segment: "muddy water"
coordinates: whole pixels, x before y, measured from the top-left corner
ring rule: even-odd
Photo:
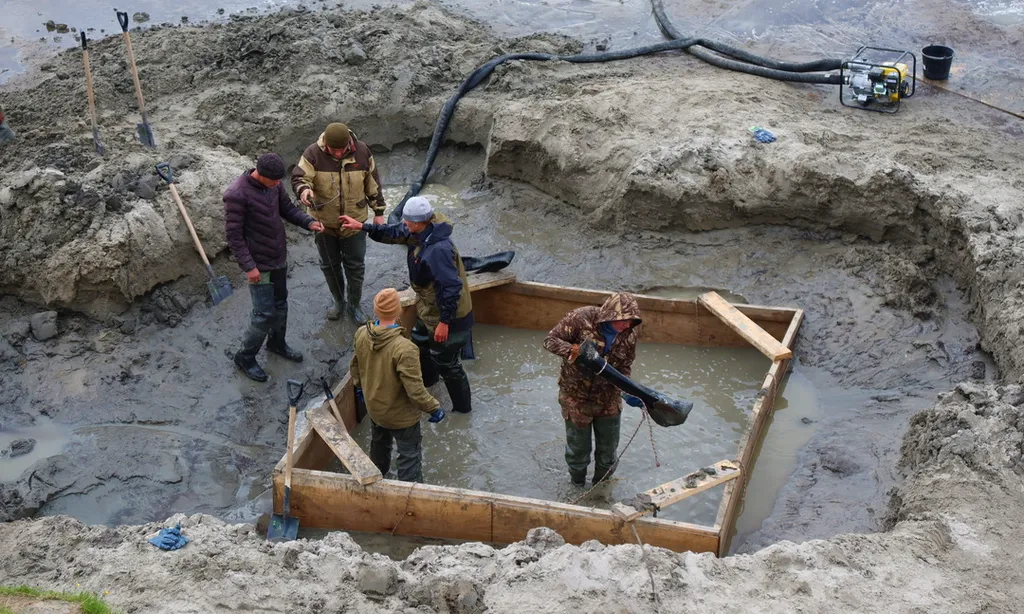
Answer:
[[[633,370],[637,380],[672,397],[692,400],[696,406],[684,426],[669,428],[641,424],[641,412],[626,406],[623,416],[619,467],[612,482],[590,492],[570,485],[564,459],[564,425],[556,399],[559,360],[541,347],[544,332],[479,325],[474,330],[478,359],[465,363],[474,391],[474,412],[467,416],[451,414],[441,425],[424,425],[424,477],[428,483],[567,502],[584,497],[579,503],[601,507],[676,478],[718,460],[735,457],[737,444],[742,434],[769,361],[755,350],[693,347],[650,343],[639,344]],[[817,417],[816,392],[806,379],[800,379],[789,386],[788,409],[780,422],[787,423],[783,437],[774,440],[774,453],[792,455],[814,429],[799,419]],[[670,507],[661,517],[711,525],[715,519],[722,490],[716,489]],[[769,508],[781,483],[775,480],[758,491],[768,502],[754,506],[762,511]],[[370,428],[366,421],[355,435],[368,448]],[[442,384],[433,391],[441,398],[446,398]],[[625,448],[634,431],[636,438]]]
[[[63,448],[70,440],[71,433],[68,428],[47,419],[39,419],[36,424],[30,427],[7,430],[0,430],[0,483],[15,480],[34,464],[38,461],[60,453]],[[12,444],[20,440],[29,440],[33,441],[31,452],[13,457],[8,453]]]

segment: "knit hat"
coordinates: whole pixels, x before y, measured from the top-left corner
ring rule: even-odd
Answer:
[[[279,180],[283,179],[286,173],[284,160],[277,153],[267,153],[260,156],[257,160],[256,169],[260,176],[273,180]]]
[[[344,123],[331,123],[326,128],[324,134],[325,145],[335,149],[340,149],[344,148],[348,145],[351,135],[349,128]]]
[[[375,297],[373,306],[374,312],[380,320],[397,320],[401,314],[402,310],[401,301],[398,292],[393,288],[386,288],[378,292]]]
[[[408,199],[403,207],[402,219],[412,222],[428,222],[432,217],[434,212],[430,203],[427,199],[419,196],[415,196]]]

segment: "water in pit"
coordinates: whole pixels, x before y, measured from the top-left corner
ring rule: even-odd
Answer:
[[[559,359],[542,349],[543,332],[479,325],[473,329],[478,359],[465,363],[474,391],[474,412],[469,415],[452,414],[439,425],[423,423],[424,479],[428,483],[571,503],[586,491],[570,484],[564,460],[564,425],[556,399]],[[703,348],[641,342],[632,371],[637,380],[669,396],[692,400],[696,405],[685,425],[671,428],[652,426],[660,467],[656,466],[647,424],[641,425],[635,439],[623,456],[613,482],[590,493],[580,504],[604,507],[719,460],[733,458],[769,361],[754,349]],[[800,419],[817,416],[816,395],[805,378],[791,379],[785,394],[791,402],[779,401],[786,411],[776,417],[791,444],[775,442],[773,453],[790,452],[795,463],[795,451],[810,437],[813,427]],[[671,506],[659,515],[663,518],[714,525],[722,489],[717,488]],[[765,483],[750,491],[766,498],[768,504],[752,506],[766,516],[777,492],[794,466],[783,462],[779,471],[764,472]],[[639,410],[624,408],[620,453],[640,422]],[[364,448],[369,449],[369,421],[362,422],[353,434]],[[447,400],[442,383],[431,391],[443,401]]]

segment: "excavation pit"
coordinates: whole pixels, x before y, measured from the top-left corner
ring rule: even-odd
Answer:
[[[541,526],[556,529],[567,541],[578,544],[593,539],[609,544],[641,541],[679,551],[727,553],[759,442],[792,358],[792,350],[804,313],[799,309],[731,305],[712,291],[690,300],[637,296],[645,322],[637,359],[637,374],[645,361],[682,362],[683,349],[704,368],[745,359],[729,349],[758,347],[766,374],[747,362],[745,375],[754,383],[748,388],[717,391],[751,404],[745,417],[720,399],[707,403],[712,394],[696,396],[698,416],[670,433],[661,474],[632,461],[623,465],[618,479],[572,498],[572,504],[546,500],[571,494],[552,489],[565,482],[559,462],[560,414],[549,405],[539,430],[526,432],[521,424],[544,403],[533,395],[555,396],[553,382],[539,372],[554,373],[557,360],[521,350],[523,338],[538,339],[572,308],[603,302],[610,293],[517,281],[509,272],[471,276],[475,320],[481,325],[480,352],[491,356],[469,368],[482,401],[472,415],[452,417],[447,429],[506,430],[506,449],[474,450],[472,432],[434,439],[432,429],[425,438],[426,480],[448,476],[449,485],[411,484],[382,478],[350,433],[366,442],[366,426],[359,427],[353,386],[347,375],[336,388],[338,416],[329,402],[307,411],[307,428],[298,439],[291,478],[291,510],[304,528],[348,530],[505,543],[522,540],[530,529]],[[686,454],[687,426],[691,432],[714,431],[708,411],[722,412],[724,422],[740,422],[737,439],[728,451],[712,448]],[[685,369],[677,368],[645,381],[672,395],[694,393],[680,386]],[[273,472],[275,509],[282,510],[287,461],[283,458]],[[492,462],[508,467],[535,465],[516,482],[487,469]],[[405,292],[403,322],[409,328],[415,321],[415,295]],[[645,426],[627,413],[623,428],[624,436]],[[495,365],[502,361],[519,364],[519,375],[510,376]],[[688,507],[652,516],[693,495]],[[337,458],[349,472],[329,471]],[[720,497],[708,497],[705,490],[720,486]],[[527,408],[502,409],[509,404],[525,404]],[[452,473],[463,476],[451,486]],[[430,464],[432,448],[439,460]],[[518,427],[523,437],[509,436]],[[635,504],[614,503],[619,497]]]

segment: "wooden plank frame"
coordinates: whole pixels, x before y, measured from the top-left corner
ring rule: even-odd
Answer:
[[[290,512],[299,518],[302,527],[362,531],[504,543],[522,540],[531,528],[545,526],[558,531],[568,543],[580,544],[593,538],[605,544],[635,543],[634,526],[644,543],[677,551],[711,552],[725,557],[741,504],[752,461],[791,357],[774,361],[764,379],[735,457],[740,477],[727,481],[714,527],[642,516],[627,521],[613,511],[501,494],[383,479],[365,485],[350,474],[323,471],[336,456],[317,430],[308,426],[296,438]],[[568,311],[584,305],[600,304],[612,293],[517,281],[506,271],[470,277],[475,319],[479,323],[547,331]],[[685,300],[636,295],[644,321],[641,340],[709,347],[752,347],[750,343],[698,300]],[[742,305],[732,306],[788,349],[792,349],[804,314],[800,309]],[[345,427],[350,431],[357,425],[354,389],[347,374],[333,390]],[[283,509],[284,458],[273,472],[274,509]],[[415,321],[415,294],[402,292],[402,321],[408,330]],[[331,414],[327,402],[318,409]]]

